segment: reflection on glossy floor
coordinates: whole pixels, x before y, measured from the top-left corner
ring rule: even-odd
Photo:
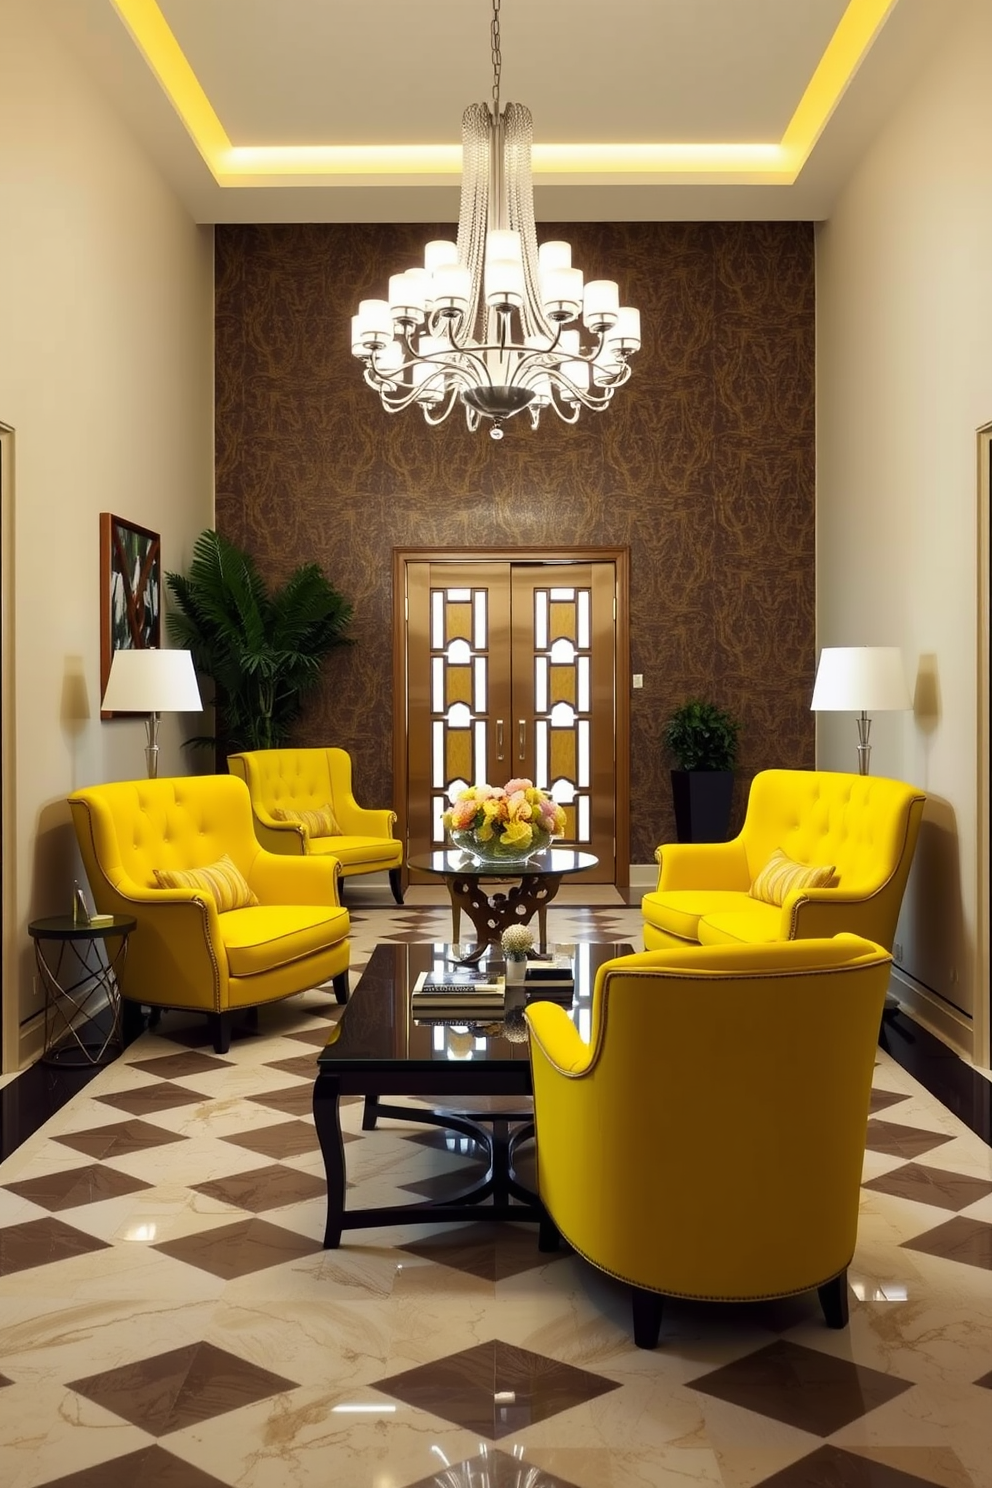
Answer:
[[[633,1348],[627,1291],[570,1254],[540,1255],[533,1226],[475,1224],[348,1232],[339,1252],[322,1251],[323,1176],[309,1112],[315,1053],[337,1004],[315,992],[262,1012],[260,1031],[236,1036],[228,1056],[213,1055],[202,1022],[173,1014],[91,1082],[0,1165],[0,1482],[7,1488],[138,1488],[649,1488],[689,1484],[791,1488],[992,1488],[992,1150],[880,1049],[848,1331],[827,1331],[814,1296],[760,1307],[669,1304],[658,1350]],[[472,1161],[463,1139],[394,1123],[362,1136],[359,1102],[345,1109],[348,1171],[368,1205],[439,1192]],[[445,940],[448,914],[426,908],[364,908],[355,894],[353,965],[359,969],[378,939]],[[591,910],[565,904],[549,911],[549,932],[558,940],[641,940],[638,912],[605,903]]]

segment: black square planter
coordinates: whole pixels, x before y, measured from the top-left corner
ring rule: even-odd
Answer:
[[[671,770],[671,775],[677,834],[677,840],[682,843],[721,842],[728,839],[734,780],[733,771],[687,771]]]

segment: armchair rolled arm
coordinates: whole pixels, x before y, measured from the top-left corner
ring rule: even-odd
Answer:
[[[834,936],[839,931],[848,931],[871,940],[879,940],[877,907],[874,902],[877,892],[846,892],[838,888],[808,888],[794,891],[784,899],[781,914],[781,938],[794,940]]]
[[[286,904],[340,907],[338,884],[341,870],[339,860],[330,854],[317,857],[293,857],[269,852],[260,847],[253,860],[247,877],[250,886],[263,904]]]
[[[739,837],[723,843],[691,843],[661,844],[654,853],[659,866],[658,891],[701,888],[719,890],[748,890],[751,881],[743,841]]]
[[[593,1047],[584,1042],[564,1008],[549,1002],[536,1002],[526,1008],[525,1013],[533,1041],[546,1059],[557,1072],[566,1076],[579,1077],[587,1072],[592,1061]]]
[[[345,835],[393,838],[396,815],[390,808],[363,808],[349,795],[342,800],[335,796],[334,807],[335,815]]]

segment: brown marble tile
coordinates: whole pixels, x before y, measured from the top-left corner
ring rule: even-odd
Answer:
[[[68,1383],[67,1387],[116,1415],[156,1437],[192,1426],[297,1387],[295,1382],[261,1368],[207,1342],[201,1341]]]
[[[942,1169],[929,1167],[918,1163],[907,1163],[902,1166],[863,1183],[864,1188],[956,1211],[960,1210],[992,1193],[992,1182]]]
[[[873,1087],[870,1094],[869,1112],[872,1115],[893,1105],[900,1103],[908,1098],[905,1094]]]
[[[311,1119],[313,1106],[313,1082],[309,1081],[275,1090],[246,1097],[253,1103],[294,1116]],[[364,1097],[357,1095],[347,1095],[339,1097],[339,1107],[363,1101]]]
[[[0,1373],[0,1388],[3,1388],[12,1384],[14,1382]]]
[[[408,1180],[397,1184],[401,1188],[433,1202],[443,1198],[451,1202],[452,1197],[468,1187],[477,1183],[481,1175],[481,1169],[467,1165],[462,1166],[418,1180]]]
[[[103,1103],[136,1115],[144,1115],[206,1101],[209,1097],[201,1093],[165,1080],[161,1080],[147,1086],[126,1091],[98,1094],[94,1097]]]
[[[326,1184],[324,1179],[276,1164],[218,1179],[191,1185],[192,1189],[207,1196],[255,1213],[312,1199],[326,1196]]]
[[[494,1339],[442,1359],[372,1382],[376,1388],[417,1408],[493,1440],[508,1436],[619,1388],[613,1380]]]
[[[935,1488],[932,1482],[830,1445],[825,1445],[757,1484],[754,1488]]]
[[[191,1050],[187,1052],[155,1056],[147,1059],[135,1061],[132,1067],[164,1079],[177,1079],[231,1067],[231,1061]]]
[[[228,1280],[321,1252],[322,1244],[257,1218],[252,1218],[158,1244],[152,1248],[223,1279]]]
[[[57,1135],[54,1140],[100,1160],[126,1156],[168,1144],[188,1140],[184,1136],[169,1132],[158,1126],[138,1120]]]
[[[300,1030],[286,1034],[285,1038],[313,1046],[322,1050],[327,1042],[328,1034],[327,1024],[310,1029]]]
[[[272,1061],[266,1063],[265,1067],[291,1075],[315,1081],[317,1073],[317,1061],[315,1052]]]
[[[488,1281],[497,1282],[549,1264],[565,1255],[565,1251],[549,1254],[538,1251],[536,1226],[501,1225],[480,1223],[464,1227],[447,1229],[398,1248],[422,1259],[433,1261]]]
[[[523,1459],[510,1456],[497,1448],[486,1453],[442,1469],[428,1477],[419,1479],[408,1488],[575,1488],[574,1483],[548,1472]]]
[[[867,1123],[866,1147],[870,1150],[908,1159],[914,1158],[952,1140],[952,1136],[945,1133],[871,1119]]]
[[[102,1164],[89,1164],[79,1168],[50,1172],[36,1178],[18,1181],[4,1185],[9,1190],[50,1211],[57,1211],[97,1202],[146,1189],[152,1185]]]
[[[154,1444],[124,1456],[49,1480],[39,1488],[229,1488],[222,1481]]]
[[[0,1277],[108,1248],[107,1243],[83,1232],[53,1217],[47,1216],[41,1219],[20,1223],[0,1229]]]
[[[936,1228],[903,1243],[902,1247],[987,1270],[992,1270],[992,1225],[962,1215],[958,1215]]]
[[[687,1381],[691,1388],[804,1431],[825,1437],[911,1388],[911,1382],[781,1339],[718,1369]]]
[[[992,1390],[992,1371],[975,1381],[976,1385]]]
[[[222,1137],[223,1141],[275,1159],[287,1158],[318,1150],[319,1145],[317,1135],[312,1121],[293,1120],[276,1125]]]

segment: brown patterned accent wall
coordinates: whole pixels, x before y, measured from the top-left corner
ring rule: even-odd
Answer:
[[[416,411],[387,416],[350,353],[350,318],[362,297],[385,295],[389,273],[422,261],[423,243],[454,229],[427,225],[218,226],[216,230],[216,518],[218,529],[253,553],[269,581],[280,582],[302,561],[316,560],[355,607],[355,646],[335,652],[298,728],[299,745],[337,743],[354,753],[357,797],[368,806],[391,802],[391,551],[394,546],[625,545],[631,550],[631,669],[644,675],[643,690],[631,692],[631,859],[647,863],[659,841],[675,839],[670,784],[659,736],[669,711],[691,695],[703,695],[739,714],[743,724],[735,822],[740,820],[751,774],[767,766],[812,767],[815,731],[809,707],[814,671],[814,261],[812,225],[789,223],[639,223],[554,225],[588,278],[617,278],[622,300],[640,307],[644,340],[631,381],[604,415],[584,413],[574,427],[547,414],[537,433],[521,420],[498,445],[483,430],[470,436],[460,415],[431,430]]]

